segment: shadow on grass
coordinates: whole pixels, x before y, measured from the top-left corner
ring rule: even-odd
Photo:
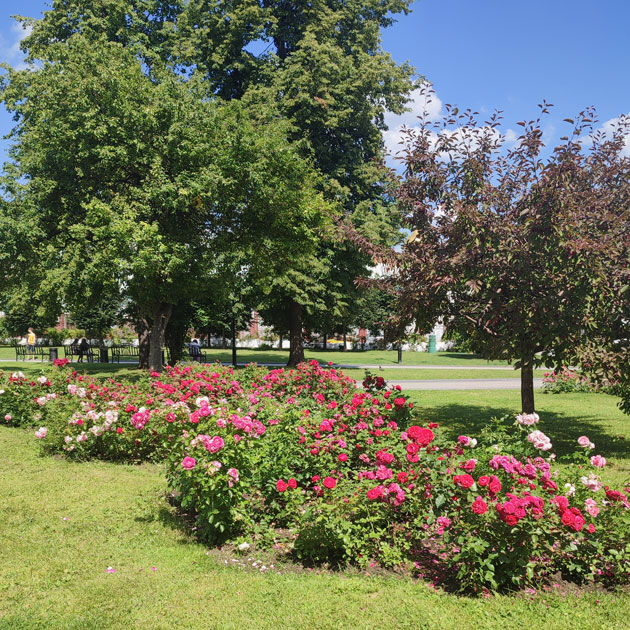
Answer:
[[[630,441],[612,432],[607,432],[593,416],[576,416],[545,410],[544,421],[537,427],[550,436],[556,453],[560,456],[575,452],[577,448],[577,438],[586,434],[597,446],[597,451],[616,458],[630,460]],[[454,437],[464,434],[474,437],[478,436],[491,418],[500,417],[507,415],[513,416],[514,410],[508,406],[504,407],[455,404],[451,403],[434,408],[426,408],[422,410],[423,418],[430,422],[435,422],[445,429],[448,435]]]

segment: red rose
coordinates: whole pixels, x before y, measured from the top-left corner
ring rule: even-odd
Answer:
[[[378,487],[370,489],[367,493],[367,496],[369,500],[374,500],[379,498],[382,494],[382,488]]]
[[[489,484],[488,483],[488,488],[491,493],[496,494],[501,491],[502,485],[500,481],[497,477],[493,475]]]
[[[462,475],[456,475],[452,478],[455,484],[467,489],[472,487],[475,482],[472,476],[468,474],[464,474]]]
[[[122,434],[124,430],[122,427],[118,427],[116,430],[118,434]]]
[[[290,478],[288,481],[288,486],[292,489],[296,489],[297,487],[297,482],[295,478]]]
[[[472,511],[476,514],[480,515],[484,514],[487,510],[487,505],[482,499],[478,498],[473,502],[472,507]]]
[[[562,514],[562,515],[561,519],[563,524],[570,527],[574,525],[575,520],[576,516],[574,513],[569,510],[565,510]]]
[[[481,476],[478,481],[479,486],[483,487],[487,486],[490,482],[490,478],[489,477],[484,475],[485,476]]]
[[[286,482],[283,482],[285,481],[281,479],[277,481],[276,486],[277,491],[281,493],[285,492],[287,490],[288,486]]]
[[[329,477],[325,477],[323,481],[324,488],[325,487],[329,489],[333,489],[336,486],[337,482],[335,478]]]
[[[427,446],[434,439],[434,435],[431,430],[426,428],[422,428],[420,437],[417,438],[417,443],[421,446]]]
[[[514,526],[518,523],[518,519],[515,515],[511,514],[508,514],[503,517],[504,522],[508,525],[510,526]]]
[[[614,501],[621,501],[624,496],[620,491],[612,490],[606,490],[606,496],[609,500]]]
[[[345,462],[348,458],[348,455],[345,453],[340,453],[338,456],[338,460],[341,462]]]

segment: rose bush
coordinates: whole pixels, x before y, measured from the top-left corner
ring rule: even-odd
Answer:
[[[375,561],[386,567],[404,567],[440,580],[451,580],[461,591],[502,590],[532,585],[559,571],[573,579],[623,583],[630,579],[630,509],[627,492],[605,487],[598,475],[607,464],[587,436],[580,436],[575,453],[564,466],[556,465],[552,439],[542,429],[542,420],[534,413],[492,420],[477,437],[465,435],[449,440],[436,424],[425,424],[400,390],[369,374],[361,391],[342,372],[310,363],[291,370],[267,370],[251,366],[236,373],[230,368],[208,365],[177,366],[135,383],[93,380],[61,368],[50,381],[57,395],[46,403],[46,424],[36,420],[37,436],[45,452],[60,452],[71,458],[97,457],[121,461],[165,460],[167,478],[184,514],[193,520],[196,533],[207,542],[235,541],[270,545],[281,539],[295,557],[306,563],[356,564],[362,566]]]

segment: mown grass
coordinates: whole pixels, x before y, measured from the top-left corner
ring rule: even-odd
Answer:
[[[311,350],[307,349],[305,353],[306,359],[316,359],[323,363],[331,361],[336,364],[347,364],[356,365],[363,364],[392,365],[397,364],[397,351],[331,351]],[[443,352],[433,353],[404,351],[403,356],[403,365],[448,365],[464,367],[468,366],[507,365],[507,363],[499,361],[488,361],[476,355],[470,354],[450,352]],[[238,349],[237,356],[238,362],[280,363],[285,365],[289,356],[288,350],[269,350],[247,349]],[[231,362],[232,358],[231,350],[209,349],[203,349],[210,361],[219,360],[223,362]],[[13,347],[0,347],[0,359],[15,359],[15,352]],[[59,348],[59,358],[63,357],[63,350]]]
[[[377,369],[369,370],[375,376],[380,376],[391,382],[411,380],[478,379],[491,379],[520,378],[520,370],[515,370],[509,369],[505,370],[463,369],[432,369],[428,368],[418,369],[409,368],[401,369],[392,368],[388,369],[386,368],[381,370]],[[358,369],[344,368],[343,373],[357,380],[362,380],[365,375],[365,369]],[[547,370],[535,370],[534,373],[535,378],[542,378]]]
[[[451,369],[434,369],[426,368],[418,369],[408,368],[400,369],[392,368],[376,369],[369,370],[376,376],[381,376],[389,381],[409,380],[476,379],[520,378],[520,371],[511,369],[487,370],[477,368],[472,370],[465,367],[459,369],[455,366],[451,366]],[[131,376],[139,374],[137,364],[97,363],[79,363],[75,362],[71,365],[76,370],[101,377],[116,376]],[[50,367],[50,363],[38,361],[34,362],[24,361],[5,361],[0,362],[0,370],[7,371],[19,370],[27,374],[39,374],[41,370]],[[359,381],[365,377],[365,368],[343,368],[344,374]],[[544,375],[545,370],[535,370],[535,377],[540,378]]]
[[[556,629],[609,629],[626,627],[630,611],[630,597],[619,594],[585,592],[560,596],[552,589],[534,596],[495,597],[473,600],[440,593],[423,583],[404,578],[275,570],[263,573],[222,566],[205,548],[183,533],[164,499],[165,484],[159,465],[133,467],[97,462],[78,464],[59,459],[38,457],[30,432],[2,427],[0,431],[0,546],[0,628],[93,629],[117,628],[254,629],[367,629],[382,627],[419,630],[426,629],[492,628],[510,626]],[[116,570],[112,575],[105,572],[109,565]]]

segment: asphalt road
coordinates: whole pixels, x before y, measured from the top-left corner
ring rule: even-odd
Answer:
[[[520,390],[521,384],[520,379],[516,378],[502,379],[455,379],[433,380],[388,380],[388,386],[400,385],[403,390],[471,390],[475,389],[492,390]],[[542,379],[534,379],[534,387],[539,389],[542,385]]]

